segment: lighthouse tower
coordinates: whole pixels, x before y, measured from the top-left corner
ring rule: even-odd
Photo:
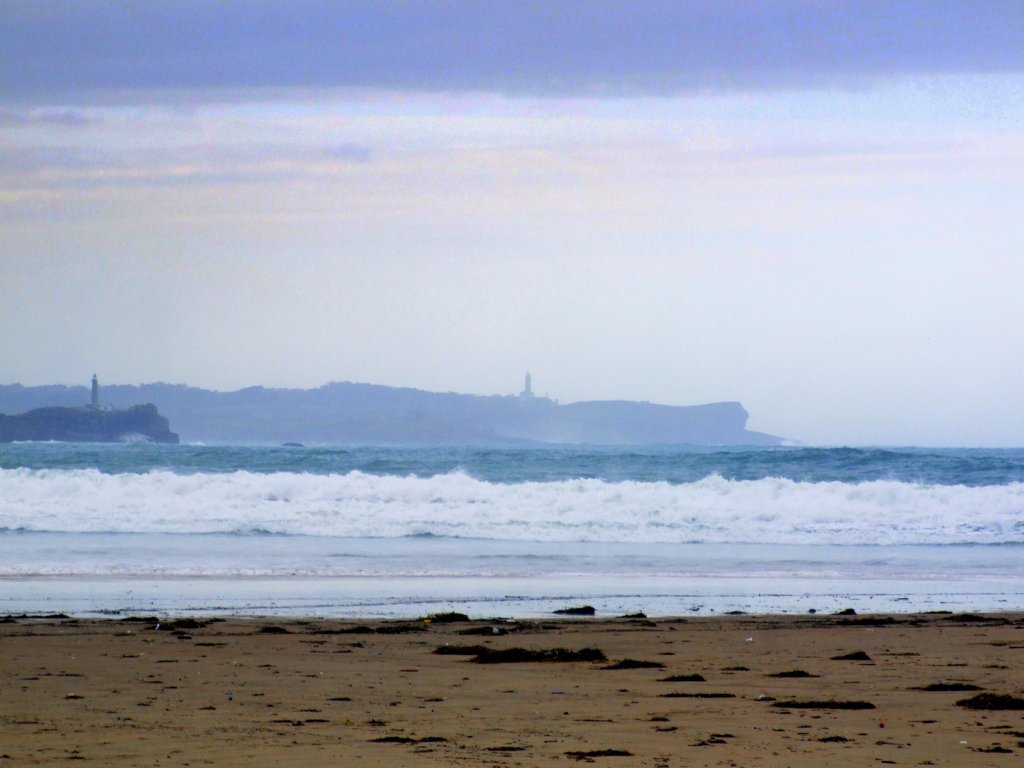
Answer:
[[[533,399],[534,395],[532,388],[531,374],[528,371],[525,375],[524,389],[520,394],[521,399]]]
[[[94,373],[91,383],[91,398],[90,407],[95,410],[99,410],[99,388],[97,375]]]

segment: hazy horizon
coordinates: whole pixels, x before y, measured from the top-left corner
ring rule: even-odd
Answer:
[[[206,387],[182,381],[114,382],[100,382],[101,400],[103,387],[137,387],[158,386],[183,387],[221,394],[230,394],[256,388],[285,391],[310,391],[336,385],[367,386],[417,390],[435,394],[462,395],[473,397],[519,397],[521,389],[502,392],[465,392],[454,390],[427,390],[418,387],[367,381],[333,380],[306,387],[269,386],[256,382],[238,387],[224,388]],[[750,431],[768,434],[783,440],[781,447],[884,449],[915,448],[967,448],[990,449],[1021,448],[1015,444],[987,444],[959,445],[944,443],[884,443],[816,442],[803,440],[799,436],[783,433],[772,433],[750,425],[757,421],[756,414],[750,413],[751,422],[746,426]],[[713,401],[689,403],[666,403],[646,400],[642,401],[611,397],[600,399],[605,402],[641,402],[662,406],[700,406],[732,401]],[[45,384],[27,385],[17,382],[0,382],[0,386],[44,387],[48,386],[79,388],[88,393],[90,385],[72,382],[50,382]],[[595,402],[595,400],[562,400],[545,392],[535,393],[538,398],[549,398],[559,405],[571,405],[575,403]],[[655,449],[669,447],[672,443],[652,443],[648,446]],[[715,445],[708,447],[745,447],[741,444],[733,445]]]
[[[817,445],[1024,446],[1024,313],[1021,309],[1024,161],[1024,5],[1008,0],[831,3],[817,0],[479,3],[341,1],[110,4],[99,0],[0,0],[0,224],[0,380],[24,385],[67,384],[170,381],[227,392],[249,386],[307,388],[347,381],[486,395],[518,392],[529,369],[536,393],[566,402],[619,399],[680,405],[739,400],[751,414],[749,428]]]

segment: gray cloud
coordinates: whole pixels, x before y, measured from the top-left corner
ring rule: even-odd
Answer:
[[[42,186],[49,188],[84,189],[111,187],[195,186],[279,181],[332,175],[331,161],[362,164],[372,161],[372,151],[367,147],[354,143],[341,143],[319,148],[282,144],[255,144],[247,145],[201,144],[142,151],[123,147],[103,150],[65,145],[44,146],[0,147],[0,176],[6,177],[3,183],[11,188],[31,188]]]
[[[51,147],[11,147],[0,148],[0,173],[17,174],[29,174],[44,171],[79,171],[123,167],[109,152],[83,149],[79,147],[61,146]]]
[[[774,161],[803,160],[838,160],[842,159],[860,161],[870,159],[897,159],[911,156],[934,155],[947,155],[964,149],[962,143],[947,139],[909,140],[892,139],[855,141],[834,139],[814,141],[793,138],[785,141],[752,142],[749,146],[724,151],[720,154],[726,159],[743,162],[751,160],[768,159]]]
[[[589,95],[678,92],[693,89],[782,87],[868,80],[893,74],[1014,71],[1024,70],[1024,6],[1017,0],[861,0],[849,3],[830,0],[587,0],[478,2],[474,0],[292,0],[284,4],[276,0],[155,0],[145,3],[111,3],[106,0],[0,0],[0,91],[10,99],[34,101],[100,97],[120,91],[363,87],[447,91],[481,90],[540,95]]]
[[[46,125],[75,128],[89,126],[100,122],[97,118],[82,111],[72,109],[50,110],[38,110],[19,108],[0,108],[0,126]]]
[[[354,162],[363,163],[371,161],[373,156],[372,150],[368,147],[362,145],[349,142],[345,142],[326,147],[322,151],[323,156],[330,159],[348,162]]]

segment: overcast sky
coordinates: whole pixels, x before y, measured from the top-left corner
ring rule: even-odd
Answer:
[[[751,414],[750,428],[822,444],[1024,445],[1024,4],[1018,0],[847,1],[803,0],[417,2],[0,0],[0,383],[86,383],[94,371],[107,383],[173,382],[226,390],[252,385],[306,387],[346,380],[485,394],[517,392],[530,369],[535,390],[560,400],[633,399],[680,405],[739,399]]]

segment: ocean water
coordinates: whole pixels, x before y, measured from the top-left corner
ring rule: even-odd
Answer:
[[[828,611],[1024,610],[1024,449],[683,448],[558,447],[525,449],[178,446],[27,443],[0,446],[0,613],[65,612],[83,616],[146,613],[406,617],[456,609],[478,616],[543,616],[558,608],[588,603],[604,614],[643,611],[651,615]]]

